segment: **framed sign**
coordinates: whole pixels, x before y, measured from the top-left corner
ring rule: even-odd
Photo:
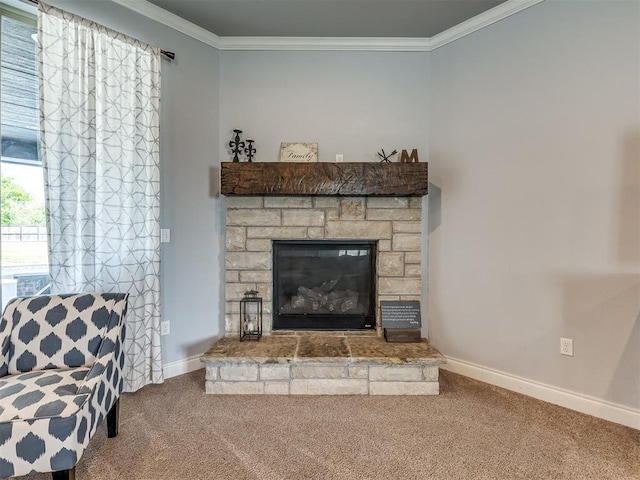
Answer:
[[[381,301],[381,319],[383,328],[421,328],[420,301]]]
[[[280,152],[280,162],[301,162],[306,163],[313,162],[317,162],[318,154],[318,143],[281,143]]]

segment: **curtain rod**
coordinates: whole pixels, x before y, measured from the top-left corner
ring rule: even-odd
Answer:
[[[174,52],[163,50],[161,50],[161,54],[171,60],[174,60],[176,56]],[[26,0],[30,3],[37,5],[39,4],[39,0]]]

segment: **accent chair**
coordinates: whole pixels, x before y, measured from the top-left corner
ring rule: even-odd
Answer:
[[[118,404],[123,385],[122,369],[124,364],[123,342],[125,333],[124,320],[127,308],[128,294],[116,293],[81,293],[79,294],[47,295],[15,298],[8,303],[0,320],[0,477],[19,476],[36,472],[52,472],[54,479],[75,479],[75,468],[96,429],[106,417],[108,438],[118,434]]]

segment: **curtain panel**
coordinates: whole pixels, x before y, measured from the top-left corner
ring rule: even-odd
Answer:
[[[125,292],[130,294],[126,326],[125,391],[134,391],[149,383],[163,382],[160,334],[160,264],[159,219],[160,199],[159,144],[160,100],[160,50],[95,23],[40,2],[38,17],[38,42],[39,46],[41,154],[45,179],[45,200],[47,216],[52,293],[85,292]]]

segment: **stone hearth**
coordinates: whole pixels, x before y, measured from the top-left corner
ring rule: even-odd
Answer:
[[[419,343],[388,343],[374,333],[369,334],[341,332],[286,332],[261,338],[259,342],[240,342],[237,337],[221,338],[201,359],[206,365],[206,392],[212,394],[252,394],[365,395],[437,395],[439,391],[439,365],[445,361],[441,354],[425,340]]]

